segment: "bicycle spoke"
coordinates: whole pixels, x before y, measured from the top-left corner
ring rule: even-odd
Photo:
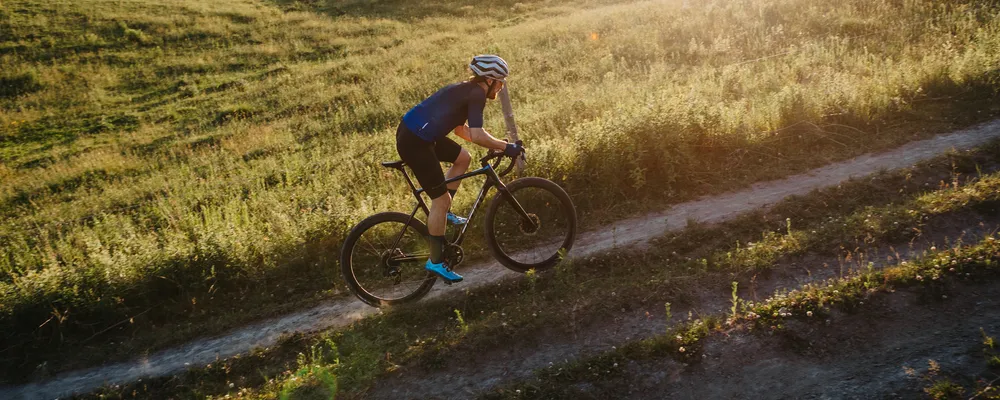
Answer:
[[[371,249],[373,255],[377,257],[381,257],[381,253],[367,238],[363,237],[362,238],[362,239],[367,246]],[[388,250],[388,247],[384,249]]]
[[[390,249],[390,247],[385,245],[385,244],[382,239],[381,236],[377,236],[376,238],[385,250],[386,249]],[[405,230],[405,227],[404,228]]]
[[[384,302],[398,301],[428,288],[434,282],[429,280],[426,272],[422,267],[422,263],[426,258],[428,253],[425,237],[412,227],[399,220],[386,220],[372,224],[353,241],[353,257],[349,260],[351,273],[347,276],[357,284],[356,288],[366,295],[369,303],[375,305]],[[398,241],[393,245],[388,245],[390,241]]]
[[[557,259],[564,242],[573,235],[572,222],[574,217],[572,209],[564,207],[562,201],[551,191],[543,187],[528,185],[511,189],[512,194],[521,208],[531,219],[526,221],[521,211],[514,202],[502,201],[496,205],[496,210],[492,218],[491,234],[500,253],[520,268],[530,268],[534,265],[544,265],[551,266],[552,261]]]

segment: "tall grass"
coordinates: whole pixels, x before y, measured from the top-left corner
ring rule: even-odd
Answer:
[[[0,198],[0,325],[10,343],[28,337],[88,335],[143,310],[152,321],[189,317],[199,302],[239,303],[291,290],[302,295],[340,286],[333,269],[340,237],[357,221],[373,212],[401,208],[409,202],[399,178],[376,163],[396,158],[392,133],[401,113],[440,86],[467,76],[462,64],[473,54],[496,51],[513,64],[511,83],[519,124],[528,144],[532,174],[555,179],[569,190],[585,213],[622,203],[681,198],[710,187],[773,176],[909,139],[911,132],[873,133],[874,127],[919,109],[922,101],[950,96],[989,111],[1000,82],[1000,7],[988,1],[848,0],[820,3],[801,0],[591,2],[546,1],[498,2],[485,11],[475,2],[327,2],[319,6],[292,1],[111,1],[46,2],[5,0],[0,7]],[[487,129],[502,132],[499,106],[489,106]],[[471,196],[459,194],[458,207],[468,206]]]

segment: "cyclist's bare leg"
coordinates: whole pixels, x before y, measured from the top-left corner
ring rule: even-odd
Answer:
[[[446,224],[445,226],[447,212],[450,208],[452,199],[450,194],[446,192],[444,194],[432,200],[432,205],[431,205],[427,223],[428,227],[428,231],[431,236],[444,236]]]
[[[427,223],[429,236],[443,237],[445,233],[447,217],[452,201],[452,197],[451,193],[447,192],[442,195],[432,200]],[[462,149],[458,157],[447,172],[446,177],[448,179],[458,176],[466,172],[471,162],[471,156],[467,150]],[[450,190],[457,190],[460,184],[460,181],[448,183],[447,188]],[[436,254],[436,251],[432,249],[432,254]]]
[[[471,161],[471,155],[467,150],[463,148],[458,157],[447,172],[445,178],[450,179],[465,173],[470,165]],[[459,188],[461,181],[448,183],[447,188],[450,190],[454,190]]]

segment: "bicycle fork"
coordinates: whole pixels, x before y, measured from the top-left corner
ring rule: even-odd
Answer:
[[[496,185],[498,190],[501,194],[521,217],[523,222],[530,225],[531,230],[537,230],[538,226],[533,218],[532,219],[517,200],[510,192],[500,179],[494,170],[490,167],[489,175],[493,181],[493,184]]]

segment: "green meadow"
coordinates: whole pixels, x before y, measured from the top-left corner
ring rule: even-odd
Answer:
[[[863,312],[885,312],[889,306],[875,299],[915,290],[923,300],[904,309],[914,311],[958,298],[977,296],[1000,278],[1000,244],[996,234],[1000,218],[1000,140],[973,151],[946,154],[912,168],[862,177],[804,195],[789,197],[768,210],[754,210],[713,226],[696,223],[656,239],[649,249],[622,248],[592,257],[573,259],[547,271],[390,309],[345,327],[306,335],[291,335],[272,346],[170,376],[102,388],[80,399],[176,398],[288,399],[447,397],[443,393],[463,393],[462,397],[550,399],[617,398],[637,387],[626,380],[669,369],[658,363],[642,369],[617,369],[631,362],[666,358],[689,364],[685,372],[702,371],[713,362],[702,358],[709,340],[753,331],[757,337],[781,337],[802,322],[829,326],[826,319],[860,319]],[[800,341],[755,347],[742,340],[726,343],[727,354],[760,354],[795,365],[806,358],[829,363],[827,354],[798,354],[793,358],[772,352],[786,346],[801,350]],[[606,327],[648,323],[655,329],[630,337],[612,333]],[[857,342],[882,341],[880,333],[859,333],[848,327]],[[588,348],[595,335],[603,339],[595,353],[565,351],[565,347]],[[935,333],[932,345],[947,348],[956,338]],[[891,354],[871,352],[861,362],[892,358]],[[811,330],[801,340],[821,342],[823,335]],[[920,324],[918,330],[949,328],[936,322]],[[803,377],[818,382],[830,381],[823,377]],[[979,357],[970,351],[969,362]]]
[[[277,305],[342,293],[336,260],[341,240],[351,226],[374,212],[409,208],[412,201],[401,178],[377,162],[396,159],[393,134],[401,114],[442,85],[464,79],[470,56],[487,52],[501,54],[512,66],[510,85],[519,129],[529,151],[528,174],[553,179],[569,191],[585,220],[594,222],[784,175],[1000,115],[1000,5],[995,1],[865,0],[736,0],[669,1],[555,0],[494,1],[202,0],[0,0],[0,332],[0,356],[16,369],[28,353],[53,344],[79,345],[111,334],[221,318],[236,321],[262,316]],[[499,104],[487,106],[487,129],[501,137],[504,129]],[[460,191],[455,207],[463,210],[474,200]]]

